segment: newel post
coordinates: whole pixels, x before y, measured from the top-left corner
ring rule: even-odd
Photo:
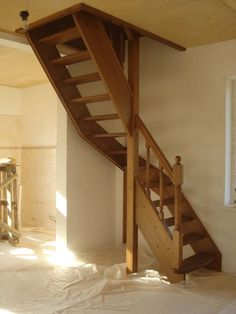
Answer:
[[[179,268],[182,261],[183,249],[183,238],[181,230],[182,216],[182,195],[183,173],[183,165],[181,165],[181,157],[176,155],[175,159],[175,163],[173,167],[173,172],[174,194],[175,203],[174,208],[174,219],[173,244],[173,268],[177,269]]]
[[[182,213],[182,187],[181,187],[183,183],[183,165],[181,165],[181,158],[180,156],[176,156],[175,159],[176,162],[173,167],[173,176],[174,188],[175,208],[174,213],[175,221],[174,228],[175,230],[179,230],[180,229]]]
[[[135,189],[135,178],[138,174],[139,156],[139,143],[138,130],[136,126],[135,120],[135,116],[139,113],[139,35],[133,34],[132,40],[129,40],[128,47],[128,80],[132,91],[131,108],[131,131],[127,135],[127,221],[126,244],[126,262],[127,272],[130,273],[137,272],[138,268],[138,227],[136,223]]]

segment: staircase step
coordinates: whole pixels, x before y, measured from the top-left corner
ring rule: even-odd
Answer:
[[[214,260],[215,256],[215,255],[210,253],[204,252],[202,252],[187,258],[185,259],[184,259],[179,269],[175,270],[176,273],[184,274],[198,269],[202,268],[206,266]]]
[[[185,234],[183,237],[183,245],[187,245],[192,243],[195,242],[196,242],[204,238],[205,236],[201,234],[193,233],[188,233],[190,234]]]
[[[70,78],[67,79],[63,81],[64,84],[77,85],[83,84],[91,82],[95,82],[101,80],[101,78],[98,72],[94,72],[96,73],[93,73],[77,76]]]
[[[173,226],[174,224],[174,217],[169,217],[171,218],[166,218],[165,220],[165,224],[169,227]],[[194,220],[194,217],[190,217],[190,216],[183,215],[182,218],[182,223],[184,223]]]
[[[79,62],[86,61],[91,59],[91,57],[88,51],[84,50],[86,51],[82,51],[78,52],[65,56],[57,58],[52,60],[51,63],[57,65],[68,65],[73,64]]]
[[[81,120],[88,121],[98,121],[113,120],[119,119],[119,118],[118,114],[109,114],[105,115],[99,115],[86,117]]]
[[[164,199],[163,202],[163,206],[171,205],[174,204],[174,198],[167,198],[169,199]],[[155,207],[160,207],[160,200],[157,200],[152,202]]]
[[[127,150],[125,149],[123,150],[116,150],[108,152],[109,155],[126,155],[127,154]]]
[[[77,98],[72,99],[72,102],[75,103],[82,104],[98,102],[108,101],[110,100],[110,96],[107,94],[103,94],[99,95],[89,96]]]
[[[70,41],[81,37],[77,28],[78,27],[72,27],[57,33],[44,37],[38,41],[41,43],[48,44],[58,44]]]
[[[113,138],[122,137],[126,137],[127,134],[123,132],[119,133],[107,133],[95,134],[91,136],[94,138]]]

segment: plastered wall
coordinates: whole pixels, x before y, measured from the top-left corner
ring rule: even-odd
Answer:
[[[19,177],[19,182],[22,186],[22,195],[21,218],[23,226],[34,227],[42,227],[48,230],[55,230],[55,224],[49,219],[49,215],[55,215],[56,167],[56,151],[57,111],[57,98],[52,88],[49,84],[46,84],[24,89],[20,89],[0,86],[0,157],[12,157],[16,159],[18,166],[17,170]]]
[[[22,92],[20,89],[2,86],[0,86],[0,158],[9,157],[14,158],[19,165],[21,161],[21,128],[22,98]],[[20,174],[20,166],[17,169],[19,176]],[[20,182],[20,176],[19,179]]]
[[[57,97],[53,89],[49,83],[23,89],[22,114],[21,145],[21,161],[22,183],[22,223],[26,226],[42,227],[48,230],[55,230],[55,223],[49,219],[49,215],[56,216],[56,200],[55,196],[56,186],[56,145],[57,123]]]

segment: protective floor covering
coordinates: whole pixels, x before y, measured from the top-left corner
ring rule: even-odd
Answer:
[[[143,250],[140,258],[142,268],[147,268],[137,274],[127,276],[125,272],[124,255],[124,248],[111,248],[90,253],[81,253],[76,257],[71,252],[56,253],[55,248],[55,243],[52,236],[41,232],[27,231],[18,247],[12,247],[6,242],[0,242],[0,314],[21,313],[27,314],[32,313],[47,314],[52,313],[69,314],[73,313],[86,314],[115,314],[120,313],[173,314],[236,314],[236,276],[206,271],[193,272],[184,283],[170,284],[164,278],[160,277],[157,271],[150,269],[154,266],[152,257]]]

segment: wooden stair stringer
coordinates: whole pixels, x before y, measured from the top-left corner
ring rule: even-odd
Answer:
[[[78,12],[74,17],[75,22],[86,46],[91,56],[97,67],[99,73],[106,87],[108,93],[113,103],[126,131],[130,133],[131,109],[132,92],[130,86],[122,68],[119,60],[111,44],[110,40],[100,19],[95,16],[85,12]]]
[[[112,150],[122,150],[123,146],[115,138],[109,138],[105,141],[101,139],[94,139],[89,135],[96,134],[103,134],[108,132],[95,121],[83,121],[83,118],[91,116],[85,104],[71,104],[71,99],[81,97],[81,96],[76,86],[70,85],[63,85],[61,82],[71,77],[69,72],[66,67],[52,65],[50,61],[61,56],[55,46],[46,45],[38,42],[38,38],[40,38],[40,30],[35,29],[26,33],[26,35],[40,63],[43,68],[63,105],[79,134],[82,138],[117,166],[122,169],[126,163],[126,157],[117,155],[111,156],[105,152]]]
[[[182,224],[181,230],[183,234],[194,233],[203,235],[204,237],[199,241],[194,242],[190,244],[193,250],[197,254],[203,252],[207,252],[211,253],[215,255],[215,259],[210,264],[205,267],[212,270],[221,271],[221,253],[215,243],[211,236],[206,229],[196,213],[191,205],[183,193],[182,192],[183,202],[182,215],[195,218],[189,222]],[[164,187],[164,194],[167,199],[174,197],[174,186],[170,184]],[[158,181],[159,179],[159,169],[153,166],[152,165],[151,179]],[[139,177],[143,182],[145,186],[145,169]],[[174,205],[169,204],[168,208],[174,217]],[[164,179],[165,183],[172,183],[166,174]],[[159,188],[154,187],[152,190],[159,195]]]
[[[178,282],[184,280],[184,276],[180,274],[175,273],[172,267],[172,240],[168,232],[165,228],[158,215],[145,193],[145,192],[137,180],[135,182],[135,192],[136,214],[136,222],[145,239],[149,245],[158,261],[160,265],[160,269],[167,277],[169,281],[173,283]]]

